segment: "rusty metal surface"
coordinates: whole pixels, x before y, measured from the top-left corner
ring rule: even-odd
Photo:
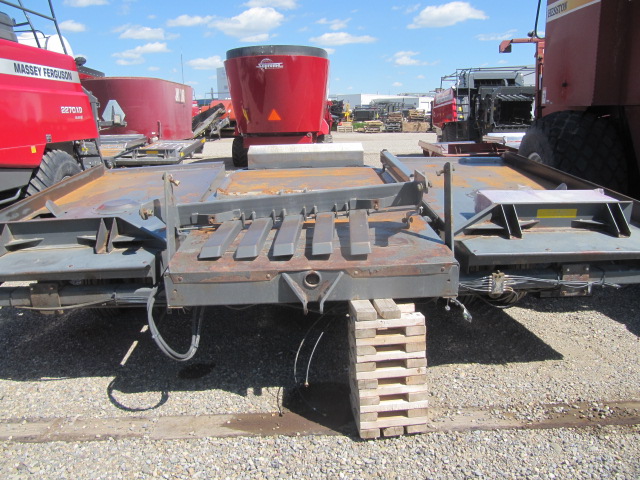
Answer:
[[[220,163],[208,163],[195,166],[151,167],[107,170],[104,175],[54,200],[56,205],[65,211],[65,218],[79,218],[88,216],[119,215],[126,213],[137,213],[142,205],[155,199],[164,198],[163,183],[163,174],[170,173],[179,184],[175,190],[177,200],[182,203],[197,202],[224,179],[224,165]]]
[[[529,189],[555,189],[557,184],[534,175],[525,173],[511,166],[498,157],[479,158],[475,157],[429,158],[402,158],[403,163],[411,170],[416,170],[424,173],[432,186],[424,196],[425,201],[433,211],[437,212],[440,218],[444,218],[444,176],[437,173],[443,170],[445,163],[450,162],[454,169],[452,177],[453,185],[454,224],[462,224],[475,214],[475,191],[486,189],[514,190]]]
[[[369,222],[372,251],[369,255],[350,255],[349,224],[347,216],[336,219],[336,246],[331,255],[311,255],[314,221],[309,221],[304,224],[295,252],[290,258],[273,257],[272,246],[278,228],[270,230],[265,244],[258,256],[250,261],[236,261],[235,253],[246,231],[241,232],[222,257],[216,260],[197,260],[198,255],[214,230],[192,231],[170,262],[169,271],[174,281],[188,281],[207,282],[240,282],[263,281],[273,278],[279,271],[330,270],[347,272],[355,276],[372,277],[421,275],[428,271],[439,271],[440,265],[455,263],[448,250],[423,218],[417,215],[412,216],[408,226],[402,221],[408,210],[401,209],[391,212],[381,212],[369,216]]]
[[[217,195],[231,196],[257,194],[263,194],[294,193],[315,190],[333,189],[349,187],[376,185],[384,183],[376,171],[370,168],[354,167],[343,167],[341,168],[319,168],[297,169],[269,170],[237,171],[228,177],[226,182],[218,190]]]

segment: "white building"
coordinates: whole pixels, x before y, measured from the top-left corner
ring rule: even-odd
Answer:
[[[330,96],[330,100],[344,101],[345,109],[349,108],[353,108],[360,105],[370,105],[373,103],[398,103],[403,105],[403,108],[412,109],[423,109],[428,115],[431,110],[431,102],[434,97],[426,96],[414,96],[390,95],[368,94],[347,94],[343,95],[339,94]]]

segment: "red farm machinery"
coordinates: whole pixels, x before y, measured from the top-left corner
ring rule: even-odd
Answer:
[[[247,166],[247,151],[251,145],[303,144],[330,142],[331,118],[327,101],[327,88],[329,65],[327,52],[316,47],[286,45],[238,47],[227,52],[225,67],[237,123],[232,153],[234,166]]]
[[[101,73],[85,67],[83,57],[73,58],[70,47],[60,34],[51,2],[47,13],[42,13],[2,0],[0,6],[25,21],[17,21],[7,13],[0,12],[0,130],[0,206],[43,190],[63,179],[105,162],[111,166],[177,163],[203,146],[202,141],[191,139],[191,115],[192,93],[191,87],[153,78],[123,78],[103,77]],[[58,34],[46,36],[41,32],[52,25]]]
[[[548,1],[545,12],[546,22],[544,39],[538,36],[536,27],[529,38],[509,40],[501,43],[500,52],[510,52],[512,43],[533,43],[537,45],[536,54],[538,86],[536,119],[522,141],[519,152],[529,158],[639,198],[640,192],[640,89],[637,84],[640,73],[640,31],[637,26],[640,15],[640,6],[637,2],[621,0],[570,1]]]
[[[7,13],[0,13],[0,91],[0,117],[2,136],[0,142],[0,205],[7,204],[26,194],[36,193],[67,177],[102,162],[98,146],[98,128],[94,117],[95,99],[84,90],[81,84],[77,66],[58,30],[55,40],[43,37],[34,26],[31,19],[37,17],[52,22],[57,27],[52,9],[47,15],[12,7],[24,14],[25,21],[16,23]],[[62,54],[45,48],[55,43],[61,47]],[[2,5],[13,6],[9,2],[1,1]],[[35,45],[35,47],[18,41],[22,40]]]

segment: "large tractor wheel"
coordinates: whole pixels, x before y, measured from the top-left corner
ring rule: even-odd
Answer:
[[[240,136],[236,136],[233,141],[232,148],[232,160],[235,167],[242,168],[247,167],[248,163],[248,149],[244,147],[243,142],[243,138]]]
[[[589,113],[571,111],[555,112],[535,121],[524,136],[519,149],[519,154],[533,160],[553,167],[578,177],[620,192],[628,192],[628,165],[625,155],[623,144],[615,124],[609,118],[601,118]]]
[[[26,191],[27,195],[33,195],[57,183],[82,171],[81,167],[76,159],[66,152],[61,150],[53,150],[46,153],[43,157],[41,164],[36,173],[31,179]]]

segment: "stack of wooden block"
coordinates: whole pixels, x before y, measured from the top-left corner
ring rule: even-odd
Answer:
[[[412,109],[410,110],[409,111],[409,120],[412,121],[417,121],[421,122],[425,121],[425,110],[421,109]]]
[[[365,133],[375,133],[382,132],[384,127],[384,125],[382,121],[376,120],[371,120],[369,121],[365,121],[364,123],[364,127]]]
[[[351,301],[349,327],[351,403],[357,427],[362,438],[373,438],[423,432],[427,430],[428,392],[426,382],[426,329],[424,315],[414,311],[414,305],[401,306],[389,299]]]
[[[341,122],[337,127],[337,132],[345,132],[350,133],[348,132],[353,132],[353,127],[351,122]]]

